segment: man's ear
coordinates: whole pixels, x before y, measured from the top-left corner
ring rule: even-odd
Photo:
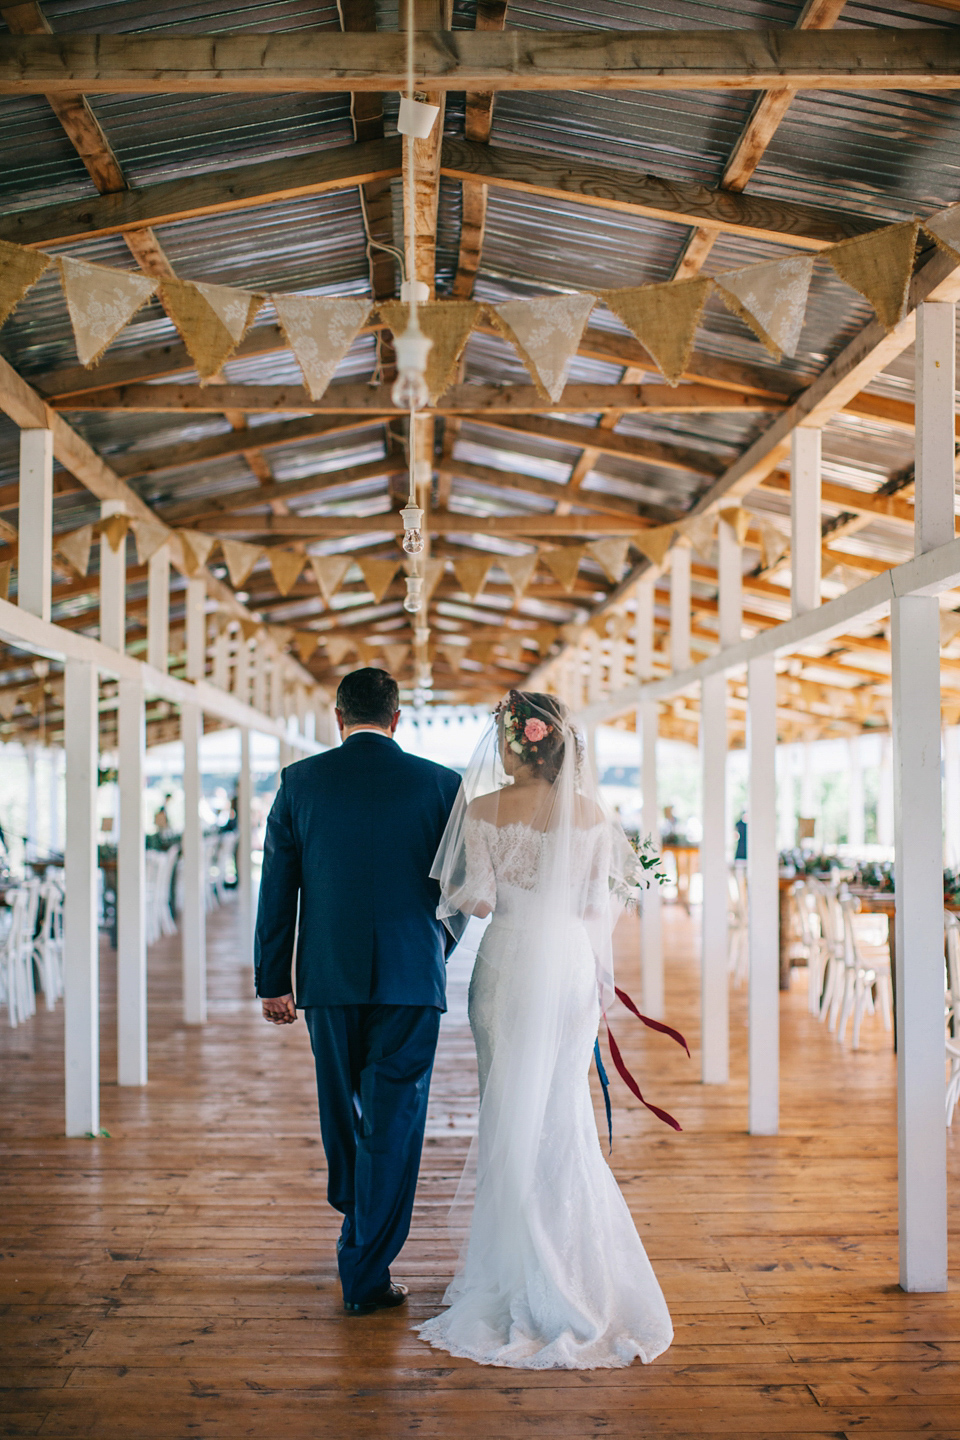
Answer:
[[[401,715],[401,711],[398,709],[394,714],[391,722],[390,733],[391,735],[395,734]]]
[[[337,725],[342,736],[344,729],[344,723],[341,711],[337,708],[335,708],[335,714]]]

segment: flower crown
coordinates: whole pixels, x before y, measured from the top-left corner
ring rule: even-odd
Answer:
[[[544,764],[544,757],[539,752],[541,744],[555,729],[554,725],[547,723],[534,712],[534,707],[518,692],[514,690],[495,709],[494,716],[502,721],[505,740],[509,749],[528,763]]]

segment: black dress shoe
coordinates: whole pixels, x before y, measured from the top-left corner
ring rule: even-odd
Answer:
[[[362,1315],[369,1314],[381,1309],[395,1308],[405,1303],[408,1295],[408,1288],[403,1284],[391,1283],[389,1287],[377,1297],[365,1302],[352,1302],[344,1301],[344,1309],[347,1313]]]

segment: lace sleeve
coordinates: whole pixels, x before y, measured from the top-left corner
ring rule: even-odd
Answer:
[[[592,849],[586,897],[586,911],[589,916],[598,917],[606,914],[609,904],[610,892],[611,844],[609,829],[606,825],[596,826],[594,843]]]
[[[462,887],[462,901],[460,907],[465,913],[473,913],[477,906],[487,906],[491,912],[496,906],[496,880],[484,825],[474,820],[468,820],[464,828],[465,872]]]

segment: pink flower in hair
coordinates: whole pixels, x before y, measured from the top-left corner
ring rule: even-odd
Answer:
[[[550,728],[542,720],[535,718],[531,718],[526,721],[524,728],[524,738],[532,743],[536,743],[542,740],[548,734]]]

